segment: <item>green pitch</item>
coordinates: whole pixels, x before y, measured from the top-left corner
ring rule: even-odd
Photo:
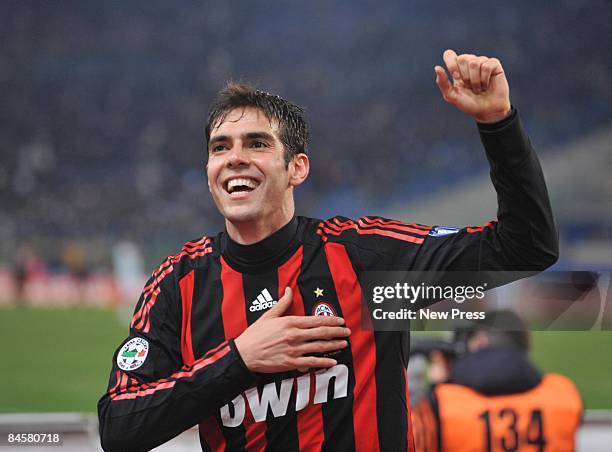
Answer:
[[[0,335],[2,366],[0,376],[0,412],[57,412],[62,411],[95,412],[98,399],[106,389],[113,351],[127,335],[127,321],[120,322],[114,311],[93,309],[10,309],[0,309]],[[543,370],[559,372],[569,376],[576,381],[588,409],[612,409],[612,361],[608,355],[612,347],[612,332],[540,332],[534,334],[533,343],[534,357]]]
[[[2,352],[2,370],[0,379],[0,412],[58,412],[62,411],[83,412],[95,412],[98,399],[106,389],[114,350],[127,335],[129,326],[120,324],[114,311],[95,309],[0,309],[0,340]]]
[[[561,373],[572,378],[580,390],[586,409],[612,409],[612,360],[609,355],[612,348],[612,331],[581,331],[579,332],[534,332],[532,347],[534,358],[542,370]]]

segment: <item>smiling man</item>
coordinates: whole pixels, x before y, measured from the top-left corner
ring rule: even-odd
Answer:
[[[287,152],[282,141],[279,119],[274,118],[272,112],[266,112],[249,105],[246,100],[259,96],[264,99],[271,96],[240,85],[229,85],[224,93],[232,98],[244,97],[245,105],[236,108],[232,105],[221,105],[211,114],[212,132],[207,128],[209,158],[207,168],[209,187],[216,205],[226,221],[227,234],[239,243],[250,244],[259,241],[285,226],[294,215],[295,208],[292,190],[306,179],[309,169],[309,161],[306,152],[307,133],[305,123],[302,123],[302,142],[289,143]],[[287,104],[287,115],[293,109],[296,116],[301,114],[297,107]],[[285,102],[276,98],[277,103]]]
[[[376,332],[362,328],[360,275],[367,270],[543,270],[557,259],[557,239],[543,176],[536,156],[510,103],[508,85],[500,61],[483,56],[459,55],[448,49],[443,58],[453,81],[441,66],[435,66],[436,81],[445,100],[476,120],[491,169],[491,177],[499,199],[498,219],[482,226],[459,229],[428,226],[369,216],[354,220],[339,216],[324,220],[295,216],[293,190],[306,180],[309,171],[308,132],[301,108],[281,98],[237,83],[225,86],[212,106],[206,130],[208,153],[207,173],[210,192],[225,221],[225,231],[190,242],[153,272],[137,305],[128,337],[115,353],[108,390],[98,403],[102,446],[107,450],[148,450],[199,423],[202,450],[303,450],[364,451],[413,449],[406,375],[408,333]]]

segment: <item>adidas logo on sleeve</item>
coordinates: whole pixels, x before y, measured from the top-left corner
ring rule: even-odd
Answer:
[[[249,308],[250,311],[253,312],[259,311],[271,308],[273,306],[278,302],[272,298],[268,290],[264,288],[257,297],[256,299],[251,302],[251,306]]]

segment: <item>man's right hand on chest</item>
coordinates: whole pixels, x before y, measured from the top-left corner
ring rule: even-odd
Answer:
[[[292,291],[288,286],[278,303],[245,330],[240,336],[235,339],[235,344],[245,364],[251,371],[261,373],[271,373],[312,368],[328,368],[337,364],[335,359],[311,355],[333,352],[349,346],[346,339],[351,333],[349,329],[344,326],[344,318],[332,316],[283,316],[293,301]]]

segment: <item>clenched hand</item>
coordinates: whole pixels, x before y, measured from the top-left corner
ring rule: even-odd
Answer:
[[[443,57],[446,66],[453,80],[452,84],[445,70],[440,66],[435,66],[436,82],[445,101],[453,105],[479,122],[484,123],[491,123],[496,122],[508,116],[511,110],[511,105],[509,97],[509,86],[501,62],[496,58],[466,54],[457,55],[455,51],[449,49],[444,52]]]

